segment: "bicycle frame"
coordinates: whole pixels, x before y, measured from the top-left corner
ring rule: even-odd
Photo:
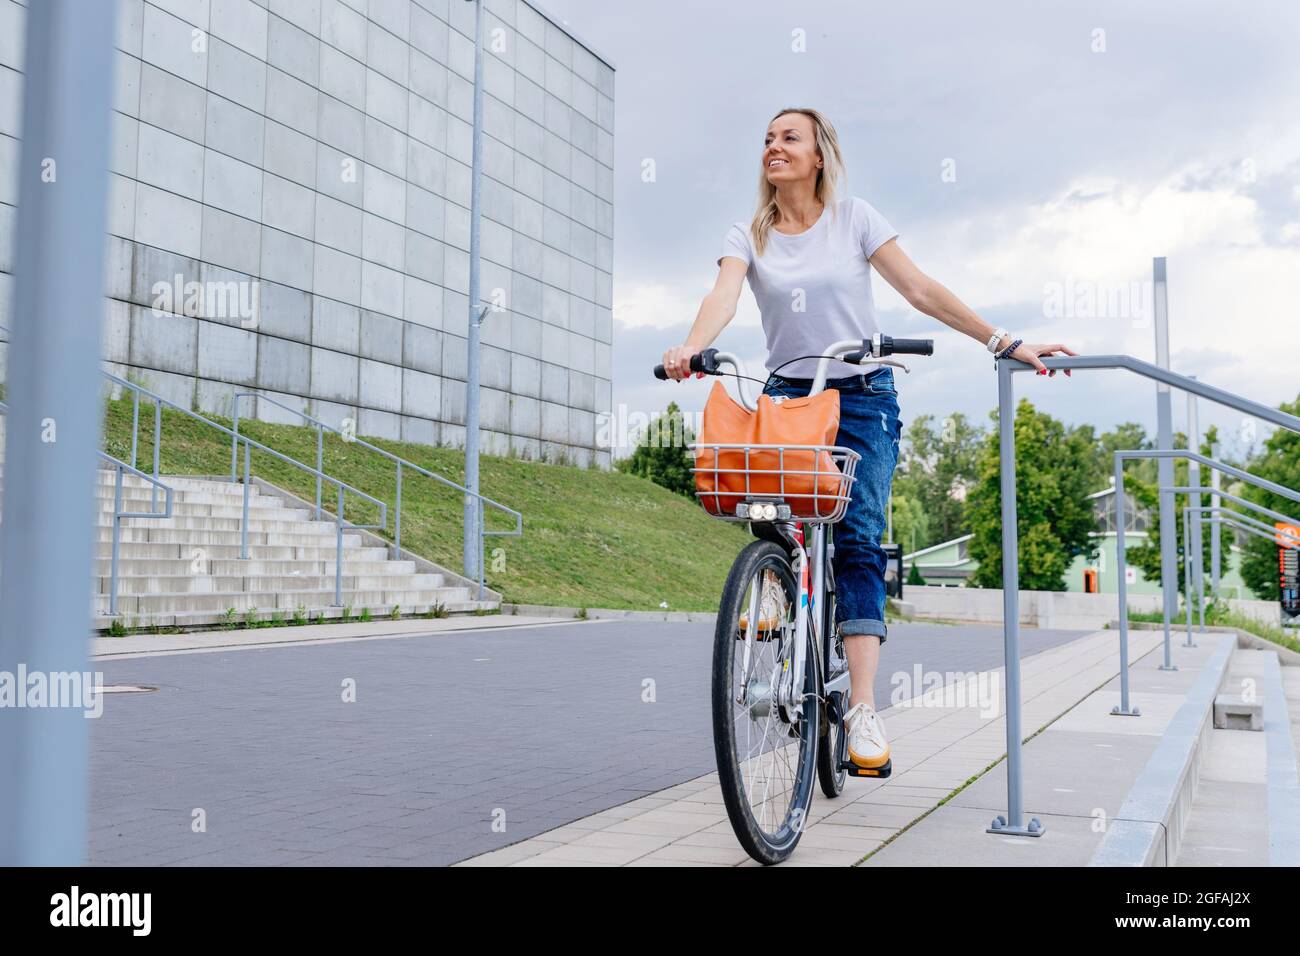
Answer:
[[[788,678],[781,681],[779,694],[774,687],[774,702],[786,706],[789,713],[800,713],[805,692],[810,614],[818,613],[824,608],[826,575],[827,527],[825,523],[804,524],[796,537],[796,526],[803,523],[793,520],[773,522],[783,538],[793,545],[794,571],[799,590],[796,612],[793,654]],[[862,339],[836,341],[823,354],[808,395],[814,395],[824,390],[829,363],[843,355],[862,349]],[[732,353],[719,351],[715,356],[719,364],[727,363],[736,371],[741,403],[751,411],[757,410],[757,398],[750,399],[748,372],[742,360]],[[756,633],[761,589],[756,587],[750,597],[749,626],[746,631],[742,673],[747,674]],[[849,693],[850,673],[846,670],[823,684],[821,692],[825,697],[836,691]],[[824,622],[814,632],[820,643],[827,636],[822,633],[828,623],[833,628],[833,622]],[[825,674],[819,665],[818,681],[823,682]],[[817,664],[822,665],[819,644]]]

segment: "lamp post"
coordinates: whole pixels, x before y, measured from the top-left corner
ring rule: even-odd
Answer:
[[[478,578],[482,531],[477,496],[479,492],[479,428],[480,330],[485,310],[480,307],[480,244],[481,186],[483,155],[483,0],[465,0],[475,5],[473,117],[471,182],[470,259],[468,302],[466,409],[465,420],[465,486],[468,492],[465,496],[463,515],[463,569],[466,577],[473,580]]]

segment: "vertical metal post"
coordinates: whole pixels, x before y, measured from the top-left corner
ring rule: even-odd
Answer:
[[[239,434],[239,400],[237,395],[233,403],[231,449],[231,484],[236,481]]]
[[[8,360],[8,413],[5,431],[7,474],[0,539],[0,672],[78,676],[87,681],[87,635],[91,621],[85,590],[93,572],[97,449],[101,430],[99,324],[103,303],[102,270],[105,246],[115,4],[44,0],[27,4],[21,131],[15,177],[18,191],[13,304],[14,325]],[[87,840],[88,722],[81,706],[0,708],[0,866],[75,866],[84,864]]]
[[[132,420],[131,468],[137,468],[138,431],[139,425],[139,391],[132,389],[132,396],[133,401]]]
[[[481,526],[477,524],[478,506],[474,497],[479,491],[480,329],[481,322],[480,297],[480,250],[481,184],[483,157],[483,0],[471,0],[475,5],[475,34],[471,190],[470,257],[465,436],[465,486],[471,494],[465,496],[463,511],[463,560],[465,577],[474,578],[477,573],[476,566],[481,547]]]
[[[1200,521],[1193,522],[1190,517],[1193,506],[1189,505],[1183,514],[1183,539],[1185,543],[1184,564],[1184,587],[1186,594],[1185,604],[1186,624],[1186,643],[1182,646],[1189,647],[1196,647],[1192,635],[1192,617],[1191,592],[1193,584],[1193,576],[1191,571],[1190,552],[1187,548],[1186,543],[1191,540],[1191,526]]]
[[[1161,582],[1163,597],[1164,659],[1159,669],[1175,670],[1171,657],[1171,623],[1176,607],[1177,594],[1176,553],[1177,524],[1174,495],[1163,490],[1174,485],[1174,462],[1170,459],[1159,459],[1157,464],[1159,488],[1159,527],[1161,542]],[[1170,368],[1166,261],[1164,257],[1154,258],[1153,300],[1155,335],[1155,365],[1164,369]],[[1157,382],[1157,425],[1156,448],[1170,451],[1173,447],[1172,412],[1170,386],[1162,382]]]
[[[401,560],[401,515],[402,493],[402,461],[397,461],[396,478],[395,525],[395,560]]]
[[[248,533],[250,494],[251,489],[250,466],[251,446],[245,442],[244,449],[243,492],[242,501],[241,540],[241,560],[249,560],[248,539]]]
[[[480,533],[479,537],[478,584],[477,600],[482,601],[484,597],[485,581],[485,537],[481,532],[483,525],[483,512],[482,499],[477,497],[477,519],[479,523]]]
[[[316,465],[316,472],[315,520],[319,520],[321,515],[322,495],[323,453],[323,425],[318,425],[318,431]]]
[[[1202,531],[1201,520],[1189,522],[1190,535],[1188,539],[1186,528],[1184,539],[1192,565],[1191,585],[1185,588],[1188,599],[1195,593],[1195,601],[1201,617],[1201,629],[1204,630],[1204,589]],[[1200,453],[1200,436],[1197,397],[1188,391],[1188,449],[1195,453]],[[1201,487],[1201,473],[1199,461],[1188,459],[1188,487]],[[1189,496],[1189,505],[1194,508],[1202,508],[1203,496],[1198,493]],[[1188,646],[1193,646],[1189,637]]]
[[[118,612],[117,608],[120,549],[120,536],[123,490],[123,470],[120,465],[116,467],[114,501],[114,510],[112,530],[110,588],[109,615],[116,616]]]
[[[1217,596],[1220,588],[1221,568],[1221,526],[1219,522],[1215,522],[1211,527],[1211,593]],[[1222,507],[1222,500],[1217,493],[1221,488],[1221,475],[1218,469],[1211,469],[1211,505],[1216,508]],[[1212,450],[1211,457],[1217,457],[1217,448]]]
[[[160,458],[162,407],[161,400],[156,398],[154,403],[155,413],[153,446],[153,476],[156,482],[160,474]],[[151,510],[156,511],[158,487],[156,483],[151,486],[152,490],[151,499]]]
[[[1005,671],[1008,814],[995,819],[985,832],[1030,836],[1041,836],[1045,829],[1037,818],[1032,818],[1027,826],[1022,825],[1023,803],[1020,662],[1019,655],[1018,544],[1014,418],[1015,412],[1012,373],[1007,363],[998,362],[999,444],[1000,457]]]
[[[336,554],[335,595],[334,606],[343,607],[342,596],[343,538],[344,504],[344,488],[340,483],[337,490],[336,531]]]
[[[1116,558],[1117,590],[1119,609],[1118,624],[1119,634],[1121,703],[1112,709],[1111,714],[1119,716],[1140,716],[1140,710],[1130,707],[1129,691],[1128,627],[1127,610],[1126,494],[1124,484],[1123,460],[1116,455],[1114,463],[1114,477],[1116,512]]]

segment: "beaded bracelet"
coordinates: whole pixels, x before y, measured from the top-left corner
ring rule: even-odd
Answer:
[[[1017,338],[996,356],[997,360],[1008,358],[1024,341],[1021,339]]]

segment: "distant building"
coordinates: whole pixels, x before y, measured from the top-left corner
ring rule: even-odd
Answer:
[[[1066,590],[1074,592],[1095,591],[1101,593],[1116,593],[1118,589],[1117,572],[1117,528],[1114,487],[1109,487],[1088,496],[1093,506],[1099,529],[1091,535],[1097,540],[1098,554],[1092,562],[1078,556],[1065,572]],[[927,585],[962,587],[980,564],[969,553],[969,544],[973,536],[969,534],[904,555],[905,575],[914,564]],[[1223,563],[1220,588],[1227,597],[1256,597],[1246,586],[1239,573],[1242,541],[1235,529],[1225,529],[1223,536]],[[1131,493],[1126,493],[1125,522],[1126,545],[1128,550],[1145,544],[1152,518],[1148,509],[1138,507]],[[1139,569],[1130,562],[1128,566],[1128,593],[1133,594],[1158,594],[1160,590],[1156,582],[1147,581]]]

